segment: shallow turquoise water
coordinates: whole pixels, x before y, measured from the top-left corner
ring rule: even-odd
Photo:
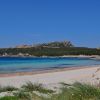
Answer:
[[[100,65],[100,61],[99,60],[95,60],[84,58],[43,58],[33,57],[35,58],[31,57],[32,58],[26,57],[0,57],[0,73],[8,73],[15,72],[30,71],[37,70],[50,69],[57,68],[72,67],[80,66],[95,65]]]

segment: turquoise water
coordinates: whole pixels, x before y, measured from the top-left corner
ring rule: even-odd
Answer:
[[[59,68],[70,67],[82,66],[95,65],[100,65],[100,61],[98,60],[94,60],[86,58],[46,58],[30,57],[0,57],[0,73],[5,73],[18,72],[22,72],[38,70],[49,69]]]

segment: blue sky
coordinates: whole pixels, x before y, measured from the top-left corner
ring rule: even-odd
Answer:
[[[70,40],[75,46],[96,47],[100,47],[100,0],[0,0],[0,47],[9,47],[18,45],[23,44],[29,44],[54,41]]]

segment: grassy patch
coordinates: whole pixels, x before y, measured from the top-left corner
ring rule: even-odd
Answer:
[[[20,99],[21,100],[31,100],[30,97],[31,99],[30,94],[30,93],[20,90],[18,92],[14,93],[14,96]]]
[[[0,100],[20,100],[16,97],[12,96],[7,96],[0,98]]]
[[[12,86],[8,86],[4,87],[0,86],[0,92],[13,91],[18,90],[18,89]]]
[[[69,85],[71,84],[61,83],[62,85],[61,89],[60,87],[60,92],[57,94],[52,92],[54,91],[47,89],[42,86],[42,84],[33,84],[30,82],[29,82],[27,83],[26,84],[22,86],[22,88],[17,91],[18,92],[14,93],[14,96],[6,96],[2,98],[0,98],[0,100],[100,100],[100,87],[96,86],[89,85],[87,84],[76,83]],[[43,93],[47,95],[47,96],[50,96],[48,97],[47,97],[40,95],[34,93],[33,91],[39,91],[37,92],[41,94],[42,93]],[[6,88],[7,92],[8,90],[10,91],[12,91],[13,89]],[[48,95],[46,94],[51,93],[52,93],[52,95]]]
[[[49,99],[44,99],[47,100],[100,100],[100,88],[97,88],[97,87],[85,84],[77,83],[75,83],[71,86],[67,86],[69,85],[64,84],[64,88],[63,86],[61,89],[62,92],[58,94],[54,95]]]
[[[34,83],[36,84],[34,84],[30,82],[29,82],[22,86],[23,89],[27,91],[32,91],[30,92],[35,91],[37,91],[42,93],[46,93],[44,94],[49,93],[53,93],[55,91],[48,89],[44,88],[42,84]]]

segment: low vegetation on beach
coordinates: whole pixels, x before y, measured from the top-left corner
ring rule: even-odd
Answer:
[[[2,87],[3,90],[4,88],[4,91],[6,92],[0,91],[0,100],[100,100],[100,87],[99,85],[93,86],[95,85],[83,84],[77,82],[73,84],[60,83],[60,85],[61,85],[59,89],[55,89],[55,90],[48,89],[41,84],[33,84],[30,82],[28,82],[19,89],[13,87],[9,87],[9,90],[8,87],[4,87],[6,88]],[[1,93],[5,93],[5,92],[8,93],[8,95],[6,94],[5,96],[1,96]]]

